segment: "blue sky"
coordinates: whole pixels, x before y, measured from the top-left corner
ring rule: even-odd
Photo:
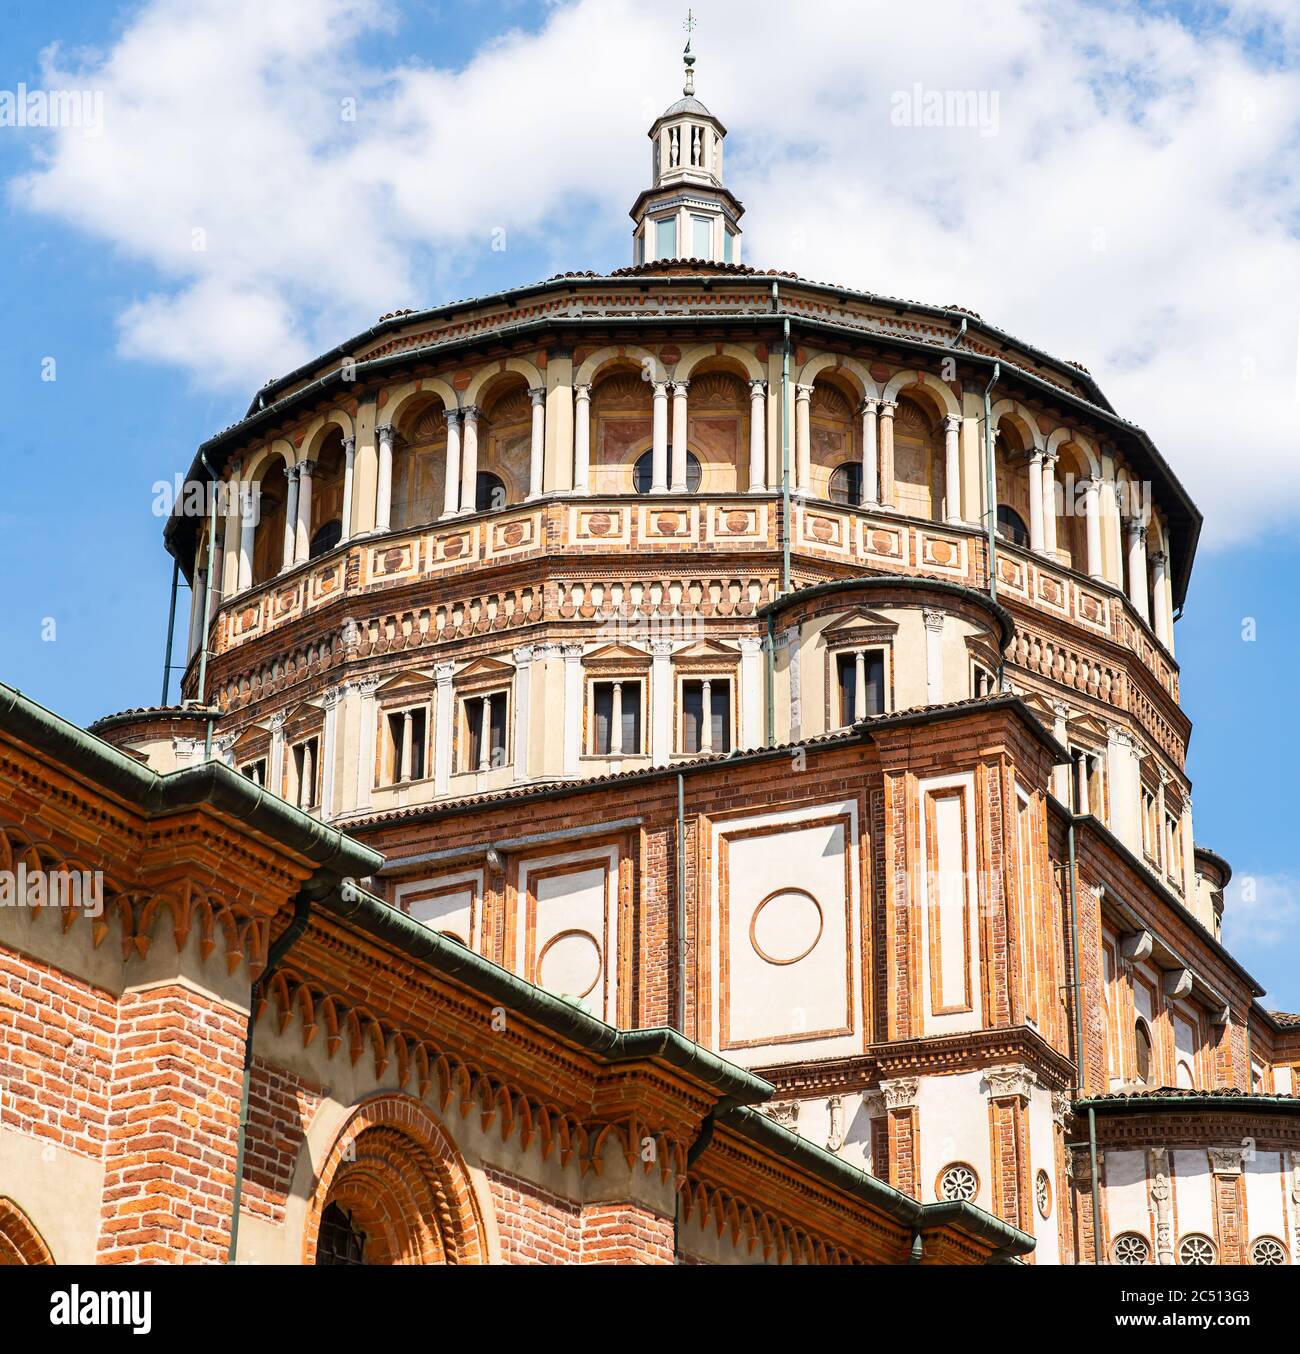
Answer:
[[[0,90],[66,83],[106,94],[103,138],[0,126],[3,325],[0,329],[0,390],[11,413],[0,515],[0,677],[77,721],[160,698],[169,572],[151,485],[186,468],[197,443],[240,416],[257,384],[401,306],[431,304],[580,268],[603,269],[628,262],[627,208],[649,169],[645,127],[679,89],[680,16],[618,0],[573,5],[286,0],[272,12],[252,1],[14,6],[7,11]],[[1282,0],[1216,5],[1108,6],[981,0],[905,14],[876,5],[808,4],[793,35],[760,6],[696,4],[699,93],[729,125],[728,178],[748,206],[748,260],[895,294],[964,305],[1094,372],[1121,412],[1150,431],[1207,516],[1178,645],[1185,705],[1196,724],[1190,759],[1198,840],[1223,853],[1252,888],[1229,902],[1229,942],[1281,1007],[1299,1010],[1300,851],[1291,823],[1298,747],[1287,679],[1300,662],[1295,592],[1300,576],[1298,444],[1300,22]],[[997,92],[996,129],[889,132],[889,95],[917,83]],[[355,97],[357,120],[340,122],[338,102]],[[189,251],[193,227],[209,242],[201,257]]]

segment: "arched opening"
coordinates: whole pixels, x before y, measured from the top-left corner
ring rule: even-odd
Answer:
[[[628,363],[604,368],[594,381],[590,395],[590,459],[589,484],[592,494],[610,495],[649,491],[649,480],[644,491],[635,483],[639,452],[651,443],[653,428],[653,390],[650,381],[643,379],[639,368]]]
[[[405,1095],[383,1095],[360,1105],[343,1127],[319,1173],[304,1239],[303,1260],[309,1264],[471,1264],[485,1261],[484,1242],[473,1190],[465,1165],[441,1123],[424,1105]]]
[[[941,491],[937,488],[942,482],[943,447],[942,430],[937,410],[905,395],[899,401],[894,417],[894,495],[898,511],[934,521],[941,503]]]
[[[1086,574],[1088,567],[1087,544],[1086,496],[1084,488],[1090,477],[1090,466],[1083,452],[1068,442],[1060,447],[1055,472],[1054,509],[1056,520],[1056,550],[1058,562],[1072,569]]]
[[[447,427],[442,400],[435,396],[427,400],[413,404],[401,413],[396,424],[397,434],[393,458],[390,521],[393,530],[406,530],[432,522],[443,513],[445,498]]]
[[[257,521],[254,531],[252,570],[252,585],[257,586],[265,583],[278,575],[283,566],[286,510],[288,497],[288,484],[283,457],[276,456],[266,464],[257,484]]]
[[[633,489],[638,494],[647,494],[651,491],[653,476],[653,450],[647,450],[638,457],[633,466]],[[702,469],[700,461],[693,453],[688,451],[687,456],[687,493],[698,493],[702,479]]]
[[[815,380],[809,402],[809,485],[805,487],[811,496],[842,502],[851,501],[843,498],[836,499],[832,482],[836,474],[847,463],[859,461],[859,485],[860,481],[861,433],[854,415],[855,400],[852,394],[833,379],[823,376]]]
[[[1135,1060],[1136,1080],[1145,1085],[1152,1085],[1152,1041],[1149,1027],[1144,1019],[1138,1018],[1135,1023]]]
[[[345,466],[342,430],[336,426],[327,432],[317,451],[312,477],[309,558],[316,558],[334,548],[342,538],[342,512]]]
[[[529,491],[532,429],[532,405],[526,380],[519,373],[507,373],[489,385],[480,397],[482,401],[478,435],[478,453],[475,510],[481,512],[495,510],[523,501]]]
[[[24,1211],[10,1198],[0,1198],[0,1267],[27,1265],[53,1265],[54,1259],[45,1242]]]
[[[739,365],[726,358],[713,358],[695,368],[690,377],[688,396],[688,467],[690,457],[696,457],[701,467],[699,490],[708,494],[727,494],[737,492],[741,480],[740,467],[748,464],[750,403],[748,387],[734,369]]]
[[[1014,419],[1004,417],[998,422],[995,462],[998,530],[1003,539],[1027,549],[1030,544],[1029,524],[1031,520],[1029,472],[1027,458],[1031,440]]]
[[[849,461],[839,465],[830,474],[828,496],[835,503],[855,506],[861,503],[862,481],[862,464],[856,461]]]

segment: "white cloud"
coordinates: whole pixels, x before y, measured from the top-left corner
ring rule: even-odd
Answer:
[[[968,306],[1029,342],[1087,365],[1122,414],[1145,426],[1208,513],[1207,538],[1234,539],[1286,523],[1300,505],[1300,457],[1295,456],[1300,321],[1299,21],[1289,0],[1235,0],[1202,32],[1123,4],[1107,10],[1061,0],[941,0],[912,10],[834,0],[787,9],[716,0],[700,7],[698,93],[733,130],[727,178],[747,203],[747,260],[892,294]],[[392,71],[368,68],[358,55],[370,29],[401,24],[401,11],[383,0],[156,0],[142,8],[107,55],[77,60],[51,52],[46,81],[105,90],[105,134],[60,133],[14,191],[32,210],[63,218],[157,270],[158,288],[121,317],[125,353],[180,364],[207,385],[257,384],[395,307],[465,294],[492,229],[541,242],[627,239],[626,210],[650,169],[646,127],[676,92],[681,32],[658,11],[626,0],[589,0],[552,9],[538,33],[509,32],[454,70],[422,52]],[[919,84],[925,89],[997,93],[997,131],[893,126],[890,96]],[[357,122],[340,118],[341,100],[358,98]],[[559,248],[556,266],[588,266]]]
[[[1255,957],[1261,961],[1285,953],[1293,947],[1300,930],[1300,878],[1290,874],[1236,875],[1229,885],[1224,908],[1224,943],[1232,952],[1240,954],[1248,967]]]

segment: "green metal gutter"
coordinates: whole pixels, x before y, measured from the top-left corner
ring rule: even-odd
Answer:
[[[1210,1092],[1188,1094],[1150,1095],[1139,1093],[1109,1097],[1096,1097],[1079,1101],[1075,1106],[1103,1116],[1170,1111],[1185,1113],[1188,1109],[1199,1109],[1256,1113],[1267,1110],[1290,1113],[1300,1113],[1300,1097],[1258,1093],[1229,1094]]]
[[[317,868],[302,887],[314,897],[335,887],[346,876],[369,876],[383,864],[384,855],[304,813],[220,762],[210,761],[162,776],[96,736],[59,717],[7,685],[0,683],[0,730],[45,753],[69,770],[153,817],[205,805],[242,822],[250,831],[268,836],[291,853],[304,857]]]

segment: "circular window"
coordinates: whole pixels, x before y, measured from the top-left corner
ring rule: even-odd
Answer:
[[[633,470],[634,489],[639,494],[648,494],[651,490],[653,479],[653,451],[646,451],[636,461]],[[692,494],[698,492],[701,480],[701,468],[698,458],[688,451],[687,460],[686,491]],[[671,474],[671,462],[667,473]]]
[[[1115,1241],[1113,1247],[1113,1260],[1116,1265],[1140,1265],[1149,1263],[1150,1249],[1147,1239],[1136,1233],[1128,1232],[1120,1235]]]
[[[940,1200],[953,1201],[973,1201],[978,1191],[978,1178],[973,1168],[966,1164],[958,1162],[946,1167],[939,1176],[936,1192]]]
[[[1287,1264],[1287,1253],[1282,1243],[1277,1238],[1265,1236],[1256,1239],[1251,1245],[1250,1256],[1252,1264],[1274,1266]]]
[[[862,496],[862,465],[857,462],[847,462],[837,467],[831,474],[829,484],[829,496],[831,501],[841,504],[856,506],[860,504]]]
[[[1178,1252],[1179,1262],[1184,1265],[1212,1265],[1216,1263],[1216,1251],[1213,1243],[1208,1237],[1198,1234],[1192,1234],[1183,1238],[1180,1243]]]
[[[1051,1186],[1047,1172],[1040,1169],[1037,1173],[1035,1184],[1035,1200],[1038,1211],[1042,1218],[1047,1219],[1051,1212]]]

